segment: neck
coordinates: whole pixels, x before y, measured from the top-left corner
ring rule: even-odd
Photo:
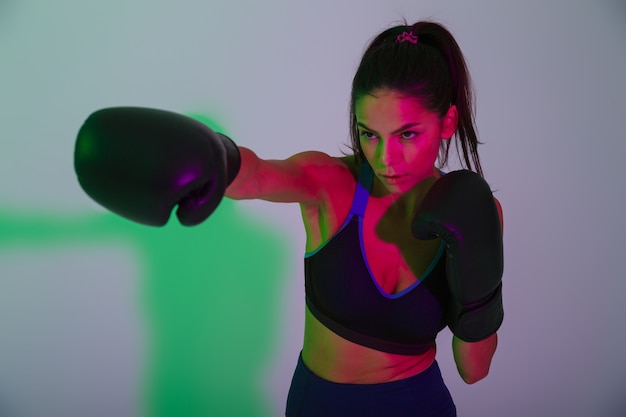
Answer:
[[[403,193],[390,193],[379,180],[375,179],[371,197],[377,200],[379,204],[387,207],[385,211],[390,215],[396,218],[401,217],[411,220],[418,207],[421,203],[424,197],[439,176],[438,170],[436,175],[430,176],[422,180],[418,184],[408,191]]]

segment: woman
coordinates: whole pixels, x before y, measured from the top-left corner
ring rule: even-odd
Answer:
[[[283,161],[261,160],[250,150],[241,147],[241,171],[226,191],[226,196],[236,199],[257,198],[272,201],[299,203],[306,231],[306,277],[307,299],[304,345],[289,396],[286,416],[455,415],[454,406],[435,363],[435,335],[445,326],[445,313],[441,308],[449,295],[442,272],[442,240],[417,240],[412,235],[412,221],[426,193],[442,174],[435,166],[439,155],[445,165],[450,139],[456,134],[466,164],[481,172],[472,112],[469,78],[461,51],[450,33],[440,25],[429,22],[419,22],[413,25],[392,27],[377,36],[366,51],[353,81],[351,107],[352,155],[339,158],[316,152],[304,152]],[[469,384],[485,377],[498,342],[494,327],[488,337],[475,342],[467,342],[454,335],[453,352],[460,375]],[[393,303],[403,303],[401,310]]]
[[[287,401],[286,416],[455,416],[455,407],[435,360],[435,337],[447,324],[454,334],[452,348],[460,376],[470,385],[486,376],[497,345],[497,331],[502,322],[501,281],[502,267],[501,210],[482,177],[474,123],[469,75],[461,52],[450,32],[432,21],[392,27],[378,35],[366,50],[353,81],[351,103],[352,154],[336,158],[320,152],[303,152],[285,160],[263,160],[251,151],[181,115],[150,109],[116,108],[97,111],[83,124],[76,143],[75,168],[82,187],[92,198],[113,211],[135,221],[155,225],[166,224],[174,205],[182,224],[192,225],[204,220],[216,208],[223,195],[233,199],[254,199],[299,203],[306,232],[305,278],[306,302],[304,342]],[[449,146],[453,139],[467,170],[445,174],[436,167],[446,165]]]

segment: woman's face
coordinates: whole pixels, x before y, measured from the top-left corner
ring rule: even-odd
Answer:
[[[389,193],[405,193],[426,178],[434,175],[436,162],[442,140],[447,140],[455,133],[457,125],[457,111],[455,106],[451,106],[443,118],[425,108],[418,99],[404,96],[394,91],[382,90],[360,97],[355,104],[355,113],[359,131],[360,143],[364,156],[374,171],[376,176]]]

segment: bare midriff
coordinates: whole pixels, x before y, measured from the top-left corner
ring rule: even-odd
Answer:
[[[312,372],[321,378],[338,383],[371,384],[389,382],[404,379],[420,373],[427,369],[435,360],[435,347],[420,355],[402,355],[388,353],[372,349],[349,341],[334,333],[317,320],[307,308],[306,310],[304,343],[302,354],[303,361]]]

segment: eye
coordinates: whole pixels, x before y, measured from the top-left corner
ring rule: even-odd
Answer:
[[[418,134],[417,132],[409,131],[405,131],[407,132],[402,132],[401,135],[402,139],[407,140],[411,140],[416,138]]]
[[[364,140],[368,140],[368,141],[376,139],[377,137],[374,133],[367,131],[361,131],[360,133],[360,137]]]

